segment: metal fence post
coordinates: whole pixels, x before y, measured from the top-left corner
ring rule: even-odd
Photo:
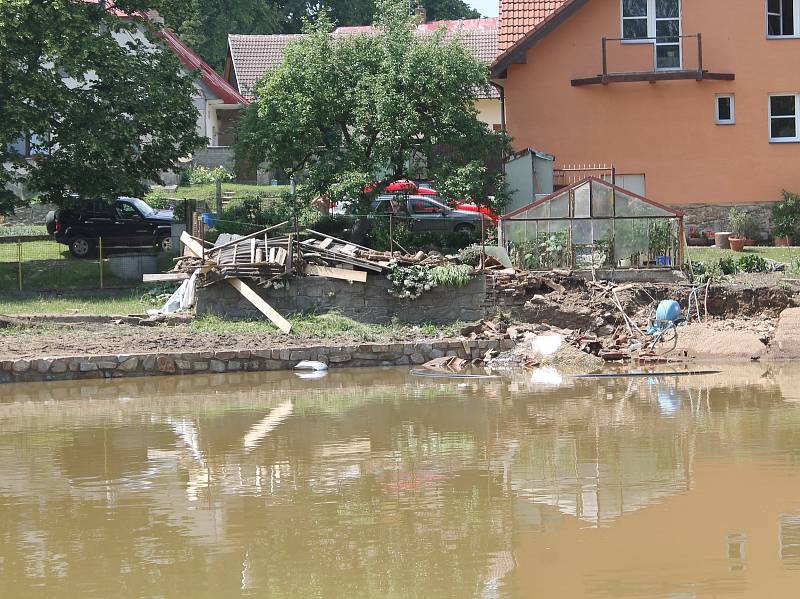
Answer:
[[[100,285],[100,289],[104,289],[103,270],[103,241],[101,236],[99,239],[99,263]]]
[[[18,268],[18,279],[19,291],[23,291],[23,279],[22,256],[22,242],[18,239],[17,246]]]

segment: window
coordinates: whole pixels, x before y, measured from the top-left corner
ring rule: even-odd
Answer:
[[[681,9],[680,0],[622,0],[622,37],[625,42],[654,42],[655,65],[656,69],[679,69],[682,65],[681,30]]]
[[[622,0],[622,37],[626,40],[635,40],[649,37],[651,29],[649,25],[648,9],[649,5],[649,0]]]
[[[767,37],[773,38],[786,37],[796,37],[800,29],[798,21],[800,17],[800,0],[766,0],[766,9]]]
[[[771,142],[796,142],[800,141],[798,134],[798,100],[800,96],[796,95],[772,95],[769,99],[769,116],[770,136],[769,138]]]
[[[735,113],[734,94],[720,94],[716,96],[716,115],[715,122],[719,125],[728,125],[735,124]]]

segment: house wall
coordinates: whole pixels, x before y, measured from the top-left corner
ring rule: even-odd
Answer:
[[[800,39],[766,40],[764,0],[682,0],[683,34],[703,34],[704,66],[709,71],[736,73],[736,81],[660,81],[653,84],[644,82],[572,87],[569,80],[602,73],[601,37],[620,37],[620,0],[592,0],[527,52],[527,63],[510,65],[505,85],[507,126],[516,149],[532,146],[556,155],[557,163],[614,163],[618,173],[645,173],[648,197],[667,205],[750,203],[780,199],[781,189],[800,191],[797,163],[800,158],[800,144],[768,142],[768,94],[772,92],[800,92],[800,69],[796,68],[800,50]],[[652,47],[648,44],[609,45],[609,71],[652,70]],[[715,94],[735,93],[736,125],[715,125]],[[697,65],[695,40],[687,40],[684,47],[686,69]]]
[[[478,112],[478,119],[486,124],[491,128],[496,125],[498,126],[502,123],[501,112],[501,104],[499,99],[493,98],[486,99],[477,99],[474,105]]]

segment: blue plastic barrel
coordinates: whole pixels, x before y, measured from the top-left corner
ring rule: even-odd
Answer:
[[[209,227],[213,227],[214,225],[215,214],[207,212],[201,214],[201,219],[204,225]]]
[[[665,322],[674,322],[680,319],[681,315],[681,309],[679,303],[674,300],[662,300],[657,307],[656,316],[656,321]]]

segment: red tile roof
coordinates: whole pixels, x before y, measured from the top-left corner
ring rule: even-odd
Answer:
[[[500,0],[499,32],[498,43],[499,51],[503,52],[549,16],[564,4],[566,0]]]
[[[239,91],[248,100],[253,101],[253,86],[266,72],[277,68],[282,62],[286,46],[295,39],[302,37],[302,34],[286,35],[232,35],[228,39],[232,65]],[[497,45],[498,20],[493,18],[428,22],[418,26],[417,31],[419,35],[428,35],[442,27],[447,29],[446,40],[460,35],[465,45],[472,50],[477,58],[488,65],[496,59],[499,53]],[[349,35],[375,32],[374,26],[356,26],[354,27],[341,27],[334,30],[333,35]],[[492,87],[489,97],[499,97],[496,90]]]
[[[162,37],[170,49],[187,69],[193,71],[199,71],[201,81],[209,88],[226,104],[238,104],[247,105],[251,103],[245,98],[227,81],[220,75],[198,55],[194,52],[173,32],[166,28],[155,31],[155,35]],[[125,18],[130,16],[114,5],[113,0],[107,0],[105,6],[106,10],[118,17]],[[149,20],[153,15],[146,13],[136,13],[139,18]],[[90,4],[98,4],[99,0],[81,0]]]
[[[192,71],[199,71],[201,81],[207,86],[226,104],[237,104],[248,105],[250,102],[237,91],[235,87],[228,82],[209,65],[186,45],[177,35],[164,27],[157,35],[160,35],[186,68]]]

